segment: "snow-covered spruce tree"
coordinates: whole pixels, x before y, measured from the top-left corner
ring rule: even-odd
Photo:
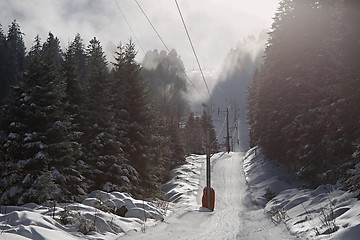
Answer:
[[[72,115],[67,110],[69,105],[66,96],[67,83],[64,76],[62,67],[63,61],[62,53],[60,49],[59,40],[49,33],[49,37],[43,46],[42,55],[42,59],[46,62],[45,66],[49,68],[44,70],[53,75],[49,79],[51,84],[53,79],[55,85],[54,88],[59,91],[58,95],[59,107],[54,106],[54,110],[58,110],[57,114],[53,120],[57,120],[48,131],[49,137],[49,154],[55,159],[54,164],[55,168],[53,172],[56,184],[64,184],[62,187],[62,195],[65,195],[64,200],[78,200],[83,197],[85,187],[82,181],[83,179],[79,171],[80,170],[79,159],[82,153],[78,142],[81,134],[73,123]],[[51,89],[49,89],[47,94],[51,93]],[[57,169],[60,174],[59,176],[56,171]]]
[[[126,46],[120,43],[117,47],[113,64],[113,68],[111,74],[111,79],[109,91],[110,99],[110,104],[112,107],[112,111],[114,114],[114,119],[116,119],[116,123],[114,131],[114,135],[121,145],[121,149],[124,155],[121,164],[118,165],[122,168],[122,173],[121,177],[126,188],[130,192],[134,191],[134,186],[139,186],[139,174],[129,159],[129,154],[124,150],[126,146],[130,145],[130,139],[125,135],[129,127],[128,117],[128,112],[126,109],[126,93],[128,85],[127,80],[127,68],[126,51],[125,53]]]
[[[160,110],[154,107],[155,117],[153,121],[153,133],[151,137],[150,155],[150,159],[152,159],[151,168],[151,177],[155,182],[159,183],[163,183],[169,180],[170,172],[173,168],[174,163],[178,161],[179,158],[183,158],[184,154],[180,152],[179,156],[173,150],[173,141],[171,136],[173,132],[176,136],[177,135],[174,131],[178,127],[171,128],[166,117]]]
[[[147,196],[155,196],[158,191],[156,184],[163,183],[168,176],[168,168],[172,161],[171,157],[172,153],[170,149],[171,145],[168,131],[164,130],[167,126],[164,120],[164,114],[157,109],[151,107],[150,111],[153,112],[157,110],[159,114],[153,114],[149,115],[149,126],[146,128],[151,129],[151,134],[147,134],[149,146],[145,146],[147,148],[147,177],[141,176],[135,182],[136,188],[132,192],[142,197]],[[134,139],[127,138],[126,135],[127,131],[132,123],[129,120],[129,113],[126,109],[127,99],[128,84],[129,68],[126,67],[129,63],[126,56],[126,46],[119,44],[115,59],[114,68],[112,72],[113,81],[112,85],[113,99],[113,109],[117,119],[119,135],[122,135],[122,142],[124,147],[131,146]],[[142,182],[147,182],[147,189],[141,186]],[[152,94],[149,95],[149,100],[153,101]],[[128,153],[126,157],[130,159],[130,155]]]
[[[87,56],[87,67],[86,82],[88,82],[88,87],[86,90],[86,99],[80,114],[82,115],[80,124],[80,128],[83,133],[81,142],[83,147],[84,156],[83,159],[84,163],[83,170],[89,190],[101,189],[106,191],[117,190],[127,190],[131,187],[129,179],[131,176],[136,175],[126,163],[126,159],[123,152],[121,140],[118,134],[115,114],[112,108],[112,96],[110,92],[111,87],[106,58],[103,51],[99,40],[93,38],[86,50]]]
[[[170,141],[170,145],[171,155],[170,159],[166,162],[168,173],[170,173],[174,168],[186,163],[185,158],[185,150],[183,140],[181,133],[181,129],[178,124],[179,123],[174,123],[167,126],[167,132],[170,136],[169,135]]]
[[[150,155],[150,159],[152,159],[150,168],[152,176],[157,183],[163,183],[169,180],[171,176],[171,170],[178,166],[186,163],[185,158],[185,147],[183,141],[182,134],[182,130],[179,126],[180,123],[176,121],[171,121],[172,117],[170,116],[166,116],[166,114],[160,110],[154,108],[153,112],[156,112],[155,117],[153,121],[153,133],[151,137]]]
[[[20,204],[28,202],[42,203],[49,200],[66,201],[77,200],[83,193],[80,174],[77,170],[76,163],[81,154],[79,145],[76,141],[76,133],[73,128],[69,115],[65,114],[64,110],[67,104],[64,100],[65,94],[65,87],[60,69],[62,57],[58,39],[50,33],[47,40],[41,47],[40,38],[36,37],[35,42],[28,55],[25,73],[19,87],[14,88],[10,102],[5,108],[5,115],[1,122],[4,127],[5,138],[3,144],[5,160],[1,162],[2,168],[7,170],[1,173],[1,184],[4,188],[0,200],[1,204]]]
[[[144,192],[145,190],[150,192],[157,188],[154,185],[154,180],[150,178],[150,165],[153,160],[150,156],[150,147],[152,144],[152,134],[153,112],[151,108],[151,101],[147,84],[144,80],[141,74],[141,67],[135,60],[136,52],[134,43],[131,41],[125,45],[123,58],[124,66],[123,72],[124,80],[124,106],[125,116],[124,120],[127,126],[125,130],[125,138],[128,139],[124,146],[125,153],[131,164],[139,174],[140,178],[140,182],[143,187],[139,192],[134,194],[144,195],[142,196],[152,194]]]
[[[117,47],[117,50],[115,54],[115,62],[113,62],[113,68],[111,72],[111,81],[109,91],[111,97],[110,102],[111,100],[112,110],[114,114],[114,118],[116,119],[116,134],[119,139],[121,139],[122,146],[125,144],[129,144],[129,139],[125,138],[125,133],[128,126],[128,122],[126,121],[128,113],[125,110],[126,97],[125,93],[126,89],[126,83],[125,79],[126,75],[125,64],[125,49],[124,51],[125,46],[120,43]]]

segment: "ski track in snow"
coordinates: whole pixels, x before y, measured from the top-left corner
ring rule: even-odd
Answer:
[[[192,239],[196,240],[207,239],[244,239],[249,240],[296,239],[285,229],[284,225],[275,226],[264,214],[264,210],[256,207],[251,200],[244,174],[242,157],[244,153],[232,152],[229,154],[215,154],[212,158],[212,186],[215,190],[215,209],[212,213],[201,207],[202,190],[205,185],[205,163],[202,164],[200,180],[200,186],[197,197],[197,205],[186,205],[180,206],[163,222],[158,223],[156,226],[147,228],[145,233],[139,232],[131,232],[120,238],[123,239],[156,239],[160,240],[179,239]]]

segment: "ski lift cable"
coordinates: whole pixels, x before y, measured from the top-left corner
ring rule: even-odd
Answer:
[[[215,140],[211,143],[211,145],[215,143],[216,141],[217,140],[218,140],[224,129],[226,123],[226,119],[227,117],[225,114],[224,119],[224,120],[221,128],[217,135]],[[230,103],[227,108],[228,109],[230,109],[231,105],[232,105],[231,102]]]
[[[210,99],[210,103],[212,102],[212,98],[211,93],[210,91],[207,83],[202,69],[197,55],[193,44],[187,28],[185,22],[179,5],[177,1],[178,0],[175,0],[176,5],[180,16],[184,27],[189,41],[193,52],[198,66],[202,77],[209,95]]]
[[[225,94],[219,86],[217,84],[217,88],[219,91],[228,102],[230,102],[230,106],[231,105],[231,101],[230,100]]]
[[[168,47],[163,39],[159,33],[156,29],[142,7],[141,6],[137,0],[134,0],[141,11],[151,26],[154,31],[157,35],[162,43],[165,47],[170,54],[170,51]]]
[[[225,116],[222,126],[218,134],[217,134],[216,138],[212,143],[211,145],[213,145],[220,136],[221,135],[226,123],[226,116]]]
[[[126,17],[124,13],[120,7],[120,6],[117,1],[118,0],[114,0],[115,3],[117,7],[120,12],[126,23],[133,35],[137,42],[145,57],[146,57],[146,55],[145,51],[137,37],[129,22]]]
[[[175,0],[176,5],[180,16],[186,32],[188,38],[194,54],[200,71],[204,82],[210,98],[210,102],[212,102],[212,96],[211,94],[207,83],[203,72],[198,58],[193,44],[191,39],[182,14],[180,7],[177,1],[178,0]],[[217,86],[218,89],[223,96],[230,104],[231,106],[231,102],[230,100],[225,94],[219,86]]]
[[[134,0],[141,11],[145,17],[156,34],[164,46],[166,50],[167,50],[169,54],[173,59],[174,60],[176,59],[171,52],[169,48],[161,36],[159,32],[158,32],[153,24],[149,18],[146,13],[137,0]],[[184,75],[185,75],[189,83],[198,93],[202,97],[204,97],[202,93],[197,89],[186,72],[184,70]],[[178,66],[181,70],[182,68],[182,66],[176,61],[174,61]]]
[[[174,59],[175,59],[169,48],[162,37],[153,24],[150,19],[147,15],[145,11],[137,0],[135,0],[136,3],[139,8],[145,17],[156,34],[164,46],[167,51],[168,51],[170,56]],[[189,84],[196,90],[198,94],[204,97],[203,95],[193,83],[192,81],[186,72],[184,72],[185,77],[186,77]],[[196,54],[196,58],[197,62],[198,63],[201,75],[204,81],[211,100],[211,94],[210,92],[201,67],[200,68],[199,61]],[[217,86],[218,89],[225,99],[230,102],[229,98],[226,96],[219,86]],[[180,7],[178,9],[181,17],[183,17],[182,16],[181,12]],[[190,42],[194,51],[196,51],[195,50],[192,43],[190,38]],[[190,37],[186,27],[186,25],[184,25],[186,30],[189,37]],[[176,61],[173,61],[178,65],[180,64]],[[126,18],[123,13],[122,14],[126,20]],[[182,18],[183,22],[183,24],[185,24],[184,20]],[[183,67],[179,66],[177,66],[181,68]],[[120,8],[118,9],[122,12],[120,9]],[[130,28],[130,24],[128,24],[129,26]]]

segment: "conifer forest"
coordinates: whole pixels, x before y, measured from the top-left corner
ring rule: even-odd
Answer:
[[[102,43],[96,36],[86,43],[79,32],[66,44],[50,31],[44,40],[38,34],[26,48],[20,22],[13,20],[9,27],[0,24],[0,205],[19,205],[32,202],[40,204],[55,200],[61,202],[81,202],[87,194],[95,190],[127,192],[141,199],[162,198],[161,185],[169,179],[174,168],[183,164],[190,154],[206,154],[206,129],[210,129],[211,152],[216,153],[222,150],[208,105],[198,113],[190,107],[187,70],[180,55],[175,49],[147,51],[142,61],[137,60],[138,47],[132,39],[118,44],[112,56],[106,55]],[[356,191],[360,189],[360,27],[360,0],[282,0],[274,16],[271,28],[265,32],[267,42],[253,57],[242,48],[231,49],[228,57],[235,65],[223,67],[223,74],[232,79],[226,84],[226,76],[219,85],[233,90],[244,102],[246,115],[242,116],[249,137],[250,147],[260,147],[268,159],[273,159],[293,173],[311,189],[320,185],[342,183],[345,190]],[[234,88],[233,82],[237,82],[246,71],[246,80],[241,82],[241,89]],[[223,42],[214,40],[214,49]]]
[[[186,94],[187,86],[184,74],[185,69],[175,50],[168,52],[149,51],[144,58],[143,68],[135,59],[137,51],[133,41],[118,45],[113,59],[106,59],[101,42],[95,37],[86,44],[78,33],[63,51],[59,39],[50,32],[44,41],[37,35],[31,47],[26,50],[20,25],[15,19],[6,31],[0,28],[0,137],[1,141],[0,156],[0,204],[46,203],[51,200],[66,202],[79,202],[92,190],[119,191],[127,192],[142,198],[161,197],[160,185],[168,179],[171,170],[185,162],[185,156],[194,153],[205,154],[205,129],[210,127],[214,153],[219,150],[211,117],[205,113],[197,117],[191,112]]]
[[[335,1],[299,1],[283,0],[275,16],[264,55],[263,63],[257,70],[249,89],[248,100],[248,115],[250,127],[250,137],[251,145],[258,145],[262,147],[269,158],[276,159],[293,171],[311,187],[315,187],[321,184],[343,182],[351,189],[359,189],[360,127],[360,93],[360,29],[357,25],[360,19],[360,2],[355,0]]]

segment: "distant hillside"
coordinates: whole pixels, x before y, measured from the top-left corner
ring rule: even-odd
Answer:
[[[229,116],[230,126],[234,126],[234,122],[239,117],[240,125],[238,133],[235,130],[231,129],[235,139],[240,138],[240,148],[244,150],[249,147],[248,140],[248,127],[246,119],[246,98],[249,85],[256,69],[261,63],[266,41],[267,41],[268,36],[265,30],[256,38],[255,36],[251,35],[239,42],[237,46],[231,49],[225,58],[221,68],[217,83],[212,92],[213,102],[215,103],[213,115],[215,125],[219,131],[222,129],[224,113],[220,113],[226,110],[227,107],[230,106]],[[220,142],[225,136],[226,131],[223,130],[219,138]]]

